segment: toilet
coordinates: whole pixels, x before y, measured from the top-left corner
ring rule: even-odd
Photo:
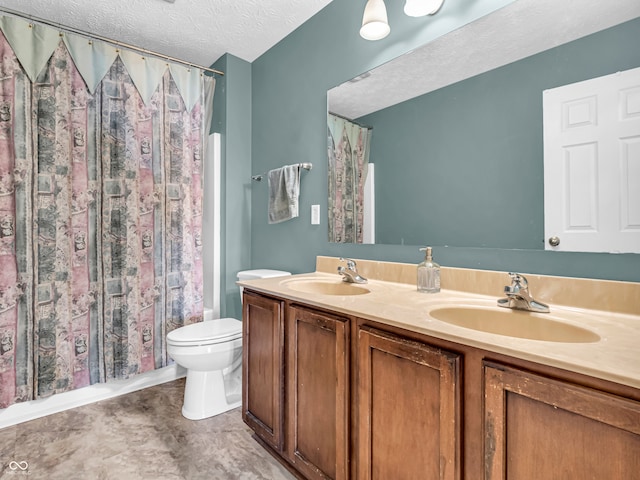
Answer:
[[[241,405],[242,322],[234,318],[213,319],[213,309],[204,308],[204,321],[175,329],[167,335],[167,353],[178,365],[187,369],[187,376],[182,411],[183,416],[192,420],[198,420],[214,416]],[[276,270],[259,269],[238,272],[238,280],[266,278],[290,275],[290,272]]]

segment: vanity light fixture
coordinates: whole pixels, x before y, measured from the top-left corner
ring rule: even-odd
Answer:
[[[389,34],[390,30],[387,17],[386,7],[383,0],[368,0],[364,12],[360,34],[361,37],[368,40],[378,40],[384,38]]]
[[[368,0],[365,7],[360,34],[361,37],[367,40],[378,40],[386,37],[390,32],[390,28],[388,21],[386,7],[383,0]],[[445,0],[406,0],[404,11],[407,16],[417,17],[435,14],[441,7]]]

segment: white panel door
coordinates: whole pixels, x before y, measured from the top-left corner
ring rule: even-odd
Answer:
[[[545,249],[565,251],[640,253],[640,68],[543,91],[544,150]],[[556,245],[552,245],[554,239],[560,242]]]

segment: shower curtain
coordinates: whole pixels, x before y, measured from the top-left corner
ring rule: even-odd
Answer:
[[[364,185],[366,180],[372,130],[341,117],[328,113],[328,183],[329,187],[328,206],[328,229],[330,242],[345,243],[363,243],[364,201]]]
[[[206,88],[213,88],[213,79],[205,79],[201,72],[134,55],[107,45],[33,25],[16,18],[1,17],[0,34],[0,407],[113,379],[124,378],[168,365],[165,337],[173,329],[202,319],[202,154],[207,114],[203,100]]]

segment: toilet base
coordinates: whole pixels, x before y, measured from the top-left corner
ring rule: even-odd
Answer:
[[[211,417],[225,412],[241,405],[241,399],[238,394],[238,400],[228,404],[225,390],[225,386],[223,374],[221,370],[213,371],[200,371],[188,370],[185,388],[184,399],[182,410],[182,415],[186,418],[192,420],[198,420]]]

